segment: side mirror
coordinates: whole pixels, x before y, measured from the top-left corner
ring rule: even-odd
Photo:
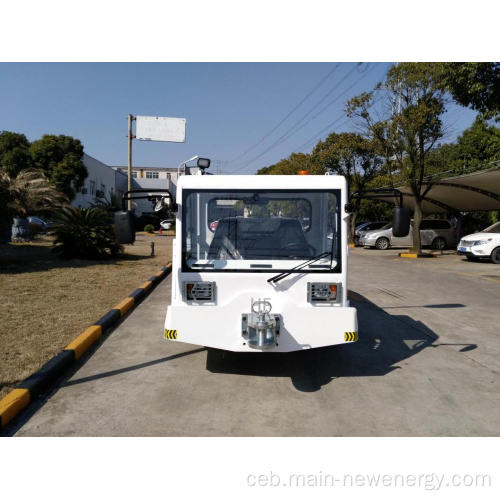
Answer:
[[[394,210],[393,219],[392,232],[395,237],[404,237],[409,234],[410,226],[410,212],[408,208],[402,207],[396,207]]]
[[[157,200],[154,206],[154,211],[157,212],[161,211],[163,208],[171,206],[170,205],[170,198],[169,198],[162,196],[161,198]]]
[[[114,213],[114,229],[117,241],[121,244],[127,244],[134,243],[135,239],[135,231],[133,217],[131,211],[118,211]]]

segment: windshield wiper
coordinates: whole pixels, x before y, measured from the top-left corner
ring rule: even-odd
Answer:
[[[317,256],[312,258],[305,262],[287,271],[278,274],[272,277],[267,280],[268,283],[276,283],[288,276],[293,272],[301,269],[319,260],[324,257],[329,256],[331,252],[329,251],[325,251]]]

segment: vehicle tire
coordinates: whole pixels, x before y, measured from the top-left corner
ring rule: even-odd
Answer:
[[[466,259],[469,261],[476,262],[479,260],[478,257],[473,256],[469,255],[466,255]]]
[[[492,262],[496,264],[500,264],[500,247],[496,247],[492,252],[491,254],[491,258]]]
[[[388,249],[390,245],[390,241],[386,238],[384,237],[382,237],[376,240],[375,247],[380,250],[386,250]]]
[[[446,249],[447,245],[447,243],[445,239],[441,237],[438,237],[434,239],[432,243],[432,248],[436,250],[442,250]]]

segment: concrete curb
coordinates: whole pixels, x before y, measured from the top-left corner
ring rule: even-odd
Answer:
[[[124,299],[93,324],[74,339],[65,348],[46,363],[37,371],[23,381],[19,385],[0,400],[0,428],[4,427],[37,397],[47,391],[50,387],[64,372],[69,367],[94,345],[110,327],[140,303],[172,270],[170,263],[142,284]]]
[[[399,257],[406,258],[411,258],[415,259],[420,258],[438,258],[438,256],[434,254],[428,253],[423,254],[409,253],[401,252],[403,253],[399,253]]]

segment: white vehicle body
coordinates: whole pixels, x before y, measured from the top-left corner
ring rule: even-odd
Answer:
[[[194,175],[180,177],[177,189],[177,204],[176,237],[173,242],[172,294],[165,321],[165,336],[167,340],[184,342],[232,351],[285,352],[357,341],[357,322],[356,309],[349,306],[347,295],[347,214],[345,210],[347,191],[345,178],[340,176],[223,176]],[[268,330],[275,335],[265,346],[255,342],[254,320],[265,318]],[[270,278],[304,264],[304,268],[292,272],[278,282],[268,282]],[[208,300],[198,300],[206,292]],[[313,261],[313,257],[327,253],[321,257]],[[224,209],[230,214],[224,217]],[[292,216],[282,215],[288,211]]]
[[[464,255],[471,260],[482,258],[489,258],[495,263],[500,263],[500,223],[499,221],[481,232],[470,234],[462,238],[459,243],[457,248],[457,252]]]

